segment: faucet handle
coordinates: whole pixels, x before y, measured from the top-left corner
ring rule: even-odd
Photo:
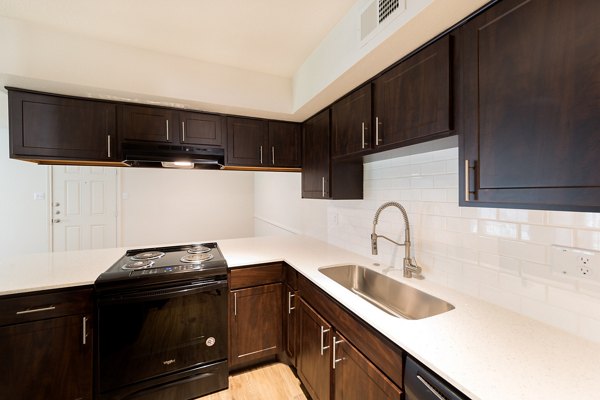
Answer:
[[[376,255],[378,254],[377,245],[377,234],[373,233],[371,235],[371,245],[372,255]]]

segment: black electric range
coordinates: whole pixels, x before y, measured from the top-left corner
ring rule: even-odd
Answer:
[[[175,246],[134,249],[130,250],[106,271],[99,276],[95,282],[95,289],[100,292],[122,288],[128,288],[169,283],[227,275],[227,264],[216,242],[206,243]]]

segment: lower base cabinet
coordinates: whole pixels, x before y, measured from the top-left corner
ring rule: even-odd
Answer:
[[[331,327],[315,310],[302,300],[299,301],[300,309],[298,331],[297,373],[308,392],[313,400],[329,400],[331,395],[331,348],[330,344],[331,340]]]
[[[346,339],[340,334],[336,332],[332,342],[333,349],[334,387],[334,400],[392,399],[400,399],[402,393],[399,388],[395,385]]]
[[[92,362],[93,356],[91,322],[92,307],[91,302],[91,290],[80,290],[0,298],[0,354],[2,358],[0,365],[0,399],[50,399],[73,400],[92,399]]]
[[[300,311],[298,331],[299,339],[299,345],[297,357],[297,373],[313,400],[361,400],[370,399],[385,400],[400,399],[403,392],[356,348],[316,311],[304,301],[300,300]]]

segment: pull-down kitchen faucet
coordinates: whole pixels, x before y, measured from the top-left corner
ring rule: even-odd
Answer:
[[[407,278],[415,277],[422,280],[421,269],[410,256],[410,228],[407,214],[403,206],[397,202],[386,202],[376,211],[373,223],[373,231],[371,235],[371,239],[372,255],[378,255],[377,246],[377,239],[381,237],[399,246],[405,246],[405,256],[403,260],[403,276]],[[383,235],[376,235],[376,225],[377,225],[380,213],[386,208],[391,206],[396,207],[401,211],[405,225],[405,238],[404,243],[399,243]]]

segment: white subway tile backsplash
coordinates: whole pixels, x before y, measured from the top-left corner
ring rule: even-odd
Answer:
[[[413,253],[422,267],[426,278],[462,292],[485,300],[587,338],[600,342],[600,283],[580,281],[552,274],[550,254],[551,245],[586,248],[600,251],[600,213],[586,213],[466,207],[458,207],[458,148],[451,148],[427,153],[411,154],[407,151],[405,156],[364,164],[364,201],[331,201],[328,206],[328,241],[371,258],[369,236],[375,211],[385,201],[398,201],[407,209],[411,226]],[[403,222],[400,213],[392,208],[381,214],[377,232],[399,241],[403,240]],[[401,267],[405,249],[380,240],[380,255],[374,258],[382,264]]]

